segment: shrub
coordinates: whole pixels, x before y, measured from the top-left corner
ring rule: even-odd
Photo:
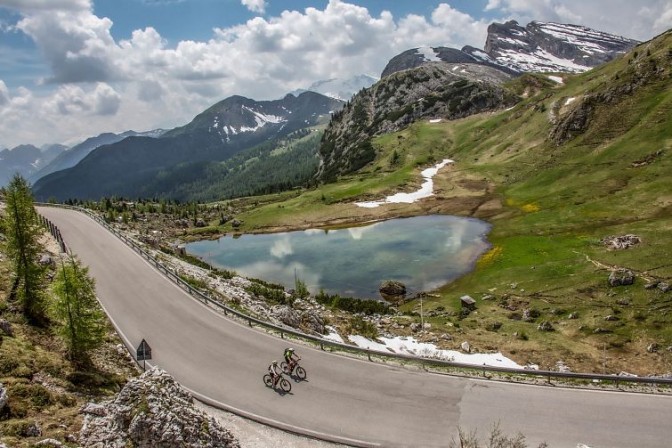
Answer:
[[[342,297],[337,294],[330,295],[321,290],[315,297],[315,300],[319,303],[328,307],[339,309],[353,313],[362,313],[367,315],[376,314],[385,314],[389,313],[389,304],[375,300],[360,299],[348,297]]]
[[[257,297],[263,297],[268,301],[276,303],[285,304],[288,300],[283,287],[275,285],[267,284],[268,286],[254,281],[248,286],[244,289],[249,293]]]
[[[348,328],[349,333],[353,334],[357,334],[366,337],[370,339],[375,339],[379,336],[377,327],[372,323],[365,320],[360,316],[355,316],[350,320]]]

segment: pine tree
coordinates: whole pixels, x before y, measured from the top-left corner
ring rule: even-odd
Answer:
[[[56,296],[52,308],[53,317],[59,324],[57,333],[64,342],[67,348],[69,359],[78,364],[86,364],[90,358],[90,352],[103,342],[105,331],[105,317],[98,304],[95,293],[95,282],[88,274],[88,268],[83,266],[75,259],[71,257],[67,262],[63,262],[55,278],[53,289]]]
[[[23,312],[30,323],[37,325],[46,325],[47,321],[46,306],[46,298],[43,292],[45,270],[39,263],[39,254],[42,248],[39,242],[39,238],[43,232],[33,204],[33,199],[29,184],[23,177],[17,174],[12,179],[5,190],[6,213],[3,218],[3,224],[6,234],[6,248],[16,276],[14,283],[14,290],[22,306]]]

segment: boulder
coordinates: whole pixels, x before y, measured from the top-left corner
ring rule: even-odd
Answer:
[[[637,244],[641,243],[641,239],[638,235],[626,234],[628,235],[616,236],[609,236],[602,239],[602,243],[610,250],[621,250],[629,248]]]
[[[635,277],[632,271],[627,269],[618,269],[611,272],[608,279],[608,284],[613,287],[631,285],[634,283]]]
[[[324,320],[317,312],[308,310],[309,311],[304,311],[301,315],[302,326],[310,332],[315,333],[322,335],[329,333],[326,329]]]
[[[577,312],[573,312],[568,315],[568,319],[578,319],[579,315],[579,313]]]
[[[467,353],[470,353],[471,349],[469,342],[465,341],[460,346],[463,351]]]
[[[554,331],[554,328],[551,323],[547,321],[544,321],[540,323],[537,328],[539,331],[543,331],[547,332]]]
[[[659,344],[658,344],[654,342],[648,345],[646,350],[650,353],[654,353],[658,352],[659,348]]]
[[[273,308],[272,313],[278,320],[284,324],[294,328],[298,328],[302,321],[302,317],[297,311],[286,305],[279,305],[274,307]]]
[[[59,441],[55,439],[51,438],[47,438],[47,439],[42,440],[34,444],[34,446],[39,447],[47,447],[58,448],[63,447],[63,444]]]
[[[659,290],[665,293],[670,291],[672,288],[669,283],[663,282],[661,282],[657,284],[658,291]]]
[[[0,329],[4,334],[8,336],[13,337],[13,331],[12,326],[10,322],[4,319],[0,319]]]
[[[6,389],[2,383],[0,383],[0,414],[3,412],[8,403],[9,398]]]
[[[38,423],[36,422],[32,422],[24,429],[23,434],[26,437],[38,437],[42,435],[42,432],[40,427]]]
[[[644,288],[648,290],[651,290],[657,288],[660,282],[659,280],[652,280],[644,285]]]
[[[466,309],[471,311],[475,309],[476,309],[476,302],[473,298],[468,295],[463,295],[465,296],[460,297],[460,302],[462,309]]]
[[[385,280],[381,285],[379,289],[381,296],[387,300],[403,299],[407,293],[406,286],[402,283],[397,281],[389,280]]]
[[[194,405],[192,396],[177,383],[169,374],[157,367],[153,367],[138,378],[129,381],[114,399],[100,404],[105,407],[105,416],[86,412],[79,436],[79,446],[96,447],[120,447],[133,446],[139,448],[159,447],[164,448],[185,448],[208,447],[239,448],[238,441],[212,417],[197,409]]]

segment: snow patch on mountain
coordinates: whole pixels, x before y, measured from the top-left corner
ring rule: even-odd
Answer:
[[[242,126],[239,128],[239,132],[253,132],[259,129],[264,126],[268,123],[277,124],[287,121],[287,120],[280,116],[265,114],[254,110],[246,106],[241,106],[242,109],[247,111],[253,114],[257,126],[252,127]]]
[[[423,57],[425,61],[432,62],[436,62],[441,61],[441,60],[438,55],[438,54],[433,48],[424,46],[419,48],[416,51]]]

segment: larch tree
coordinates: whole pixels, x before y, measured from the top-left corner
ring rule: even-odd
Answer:
[[[71,257],[68,261],[63,261],[54,279],[53,290],[55,295],[55,299],[52,305],[52,315],[54,320],[58,322],[57,333],[66,345],[69,359],[77,364],[84,365],[90,360],[90,353],[103,342],[105,333],[105,317],[97,301],[95,293],[95,280],[88,275],[88,268],[81,265],[79,261]]]
[[[34,207],[32,192],[28,182],[21,176],[17,174],[12,179],[4,191],[5,205],[5,212],[2,219],[6,237],[6,250],[12,265],[15,276],[12,293],[21,303],[24,315],[30,323],[37,325],[46,325],[48,321],[46,309],[46,297],[44,293],[45,275],[45,269],[39,262],[39,256],[42,249],[39,239],[43,232],[38,216]]]

